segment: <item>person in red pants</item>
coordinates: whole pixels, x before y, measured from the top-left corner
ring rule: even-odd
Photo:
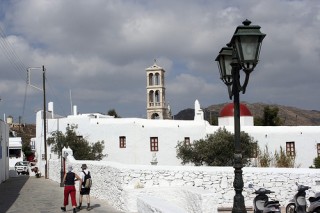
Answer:
[[[77,204],[76,201],[76,196],[75,181],[78,180],[81,182],[82,182],[81,178],[76,174],[73,171],[72,173],[73,168],[70,164],[68,167],[68,172],[66,173],[65,174],[63,178],[64,186],[64,200],[63,207],[61,207],[61,210],[65,212],[66,211],[66,207],[68,204],[69,198],[69,194],[70,196],[73,209],[73,213],[75,213]]]

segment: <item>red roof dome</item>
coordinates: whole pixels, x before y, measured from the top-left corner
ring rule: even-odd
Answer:
[[[220,117],[223,117],[234,116],[234,104],[232,103],[230,103],[225,106],[224,106],[220,112]],[[252,116],[251,112],[250,111],[245,104],[240,103],[240,116]]]

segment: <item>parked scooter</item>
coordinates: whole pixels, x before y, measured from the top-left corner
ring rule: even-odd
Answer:
[[[307,211],[306,193],[306,189],[307,190],[311,188],[309,186],[299,185],[297,182],[296,184],[298,188],[298,192],[294,195],[293,199],[290,200],[286,207],[286,213],[320,213],[320,194],[319,192],[315,194],[315,197],[310,197],[309,199],[310,205]]]
[[[253,188],[255,191],[252,193],[257,194],[253,201],[254,209],[254,213],[281,213],[279,201],[273,200],[269,200],[269,198],[267,195],[267,194],[274,193],[273,191],[265,189],[266,188],[259,188],[258,190],[254,189],[252,184],[249,184],[249,188]]]

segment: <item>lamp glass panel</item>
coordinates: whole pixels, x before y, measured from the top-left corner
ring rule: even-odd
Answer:
[[[259,36],[241,36],[236,39],[236,46],[238,53],[239,58],[242,63],[244,63],[248,61],[256,61],[257,53],[257,52],[259,48]]]
[[[220,61],[221,60],[217,61],[218,69],[219,67],[220,78],[222,79],[223,78],[223,74],[222,69],[223,69],[220,65]]]
[[[231,67],[232,57],[230,56],[225,56],[225,64],[226,76],[232,76],[232,65]]]

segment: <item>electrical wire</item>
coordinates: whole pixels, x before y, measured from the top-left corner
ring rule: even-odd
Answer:
[[[26,70],[27,67],[18,56],[12,46],[8,40],[6,35],[4,31],[0,25],[0,44],[3,50],[4,50],[4,54],[5,54],[9,61],[15,68],[14,70],[17,71],[18,76],[22,79],[24,80],[25,79],[24,75],[22,75]]]
[[[17,54],[9,41],[7,36],[0,24],[0,46],[8,60],[14,68],[13,70],[16,71],[16,72],[20,79],[21,79],[26,82],[24,97],[22,108],[22,120],[23,120],[25,116],[25,112],[28,98],[28,79],[26,80],[25,81],[26,77],[25,76],[28,66],[26,66]],[[51,86],[46,76],[46,82],[49,83],[48,86],[51,89],[47,90],[47,91],[53,95],[57,100],[59,100],[59,96],[55,93],[55,91]],[[61,105],[61,104],[57,107],[62,110],[63,114],[66,114],[64,109]],[[61,101],[57,101],[56,103],[61,103]]]
[[[16,53],[10,42],[9,43],[8,38],[0,24],[0,46],[8,60],[11,64],[16,72],[19,78],[25,81],[26,86],[25,88],[25,92],[24,99],[22,107],[22,121],[23,119],[26,106],[27,98],[27,83],[25,75],[27,68],[27,67]]]

